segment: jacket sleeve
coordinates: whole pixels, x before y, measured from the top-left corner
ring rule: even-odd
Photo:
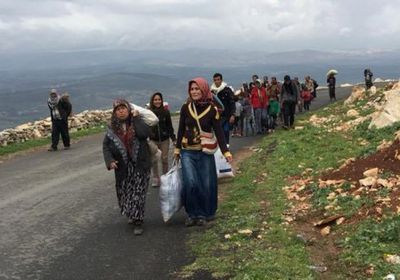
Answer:
[[[180,117],[178,129],[177,136],[176,144],[176,148],[175,153],[178,153],[182,146],[182,140],[185,128],[185,110],[186,104],[184,104],[181,108],[180,113]]]
[[[70,102],[69,101],[65,101],[64,104],[64,106],[66,114],[67,117],[71,116],[72,110],[72,106]]]
[[[114,160],[114,158],[111,152],[110,147],[110,139],[109,139],[106,134],[103,141],[103,155],[105,163],[106,166],[109,171],[110,169],[110,165]]]
[[[227,87],[226,89],[228,90],[229,100],[229,117],[233,116],[234,115],[236,110],[234,98],[234,94],[232,90],[230,89],[232,88]]]
[[[230,151],[228,149],[225,141],[225,137],[223,131],[221,121],[218,113],[215,108],[212,112],[213,113],[212,118],[212,126],[215,133],[216,139],[217,137],[218,144],[222,153],[224,154]]]
[[[167,126],[168,134],[172,141],[174,142],[176,141],[176,137],[175,135],[173,126],[170,112],[168,110],[167,113]]]

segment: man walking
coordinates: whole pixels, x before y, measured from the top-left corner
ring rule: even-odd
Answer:
[[[48,101],[48,106],[50,110],[51,119],[52,123],[52,131],[51,135],[52,140],[52,144],[48,151],[57,151],[60,133],[62,138],[64,149],[70,149],[70,140],[68,128],[68,118],[72,111],[72,106],[68,98],[69,96],[67,95],[60,97],[57,92],[56,89],[52,89]]]
[[[234,98],[234,94],[232,90],[223,80],[222,74],[216,72],[213,76],[213,83],[211,88],[212,93],[216,95],[221,101],[224,107],[224,109],[221,115],[221,121],[224,134],[226,143],[229,144],[229,138],[230,126],[234,123],[235,119],[235,110],[236,110]]]

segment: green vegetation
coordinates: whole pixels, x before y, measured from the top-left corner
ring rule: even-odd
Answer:
[[[297,239],[295,225],[285,220],[285,214],[293,207],[293,202],[288,200],[282,188],[289,186],[292,180],[301,177],[308,168],[310,175],[316,178],[329,168],[338,168],[344,160],[353,157],[364,157],[374,152],[383,139],[393,139],[394,132],[400,129],[400,124],[380,130],[367,130],[369,120],[349,130],[335,130],[346,118],[347,108],[340,102],[317,112],[303,115],[296,123],[304,129],[285,131],[279,130],[275,133],[264,138],[255,154],[241,164],[240,171],[232,184],[224,188],[224,199],[220,206],[217,219],[213,225],[204,232],[194,232],[189,244],[196,258],[194,262],[183,269],[181,276],[189,276],[198,270],[209,270],[215,278],[244,279],[360,279],[365,277],[365,268],[372,264],[376,272],[373,277],[380,279],[389,273],[400,273],[400,268],[383,262],[383,253],[395,254],[400,252],[399,236],[400,218],[389,216],[380,223],[369,220],[363,221],[360,227],[342,226],[333,228],[343,234],[344,239],[337,241],[344,252],[329,265],[330,272],[321,275],[308,267],[314,264],[305,244]],[[332,210],[331,214],[344,213],[347,219],[358,212],[360,208],[374,205],[373,199],[363,196],[357,199],[349,196],[339,196],[335,202],[338,207]],[[311,192],[312,211],[321,212],[329,203],[327,197],[335,187],[319,188],[315,181],[306,186],[305,191]],[[317,127],[311,124],[308,120],[311,114],[328,119],[326,123]],[[370,110],[366,101],[360,101],[358,109]],[[345,183],[340,187],[345,191],[350,191],[351,183]],[[386,196],[388,192],[382,191],[379,195]],[[388,172],[383,176],[392,176]]]
[[[50,137],[45,137],[47,138],[34,139],[19,143],[14,143],[4,147],[0,147],[0,156],[2,156],[14,153],[31,149],[43,146],[51,146],[51,141]],[[103,124],[97,126],[91,127],[87,129],[83,129],[76,132],[70,133],[71,140],[76,139],[95,134],[105,131],[105,125]]]

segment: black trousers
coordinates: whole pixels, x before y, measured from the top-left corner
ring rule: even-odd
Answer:
[[[283,112],[284,122],[284,126],[288,127],[292,127],[294,124],[294,117],[296,109],[296,102],[283,102]]]
[[[304,101],[304,107],[305,111],[309,111],[310,107],[311,101]]]
[[[53,120],[52,125],[52,147],[53,149],[57,149],[58,144],[60,136],[61,133],[61,135],[64,147],[69,147],[70,145],[70,140],[68,128],[68,121],[64,120],[60,119],[62,120]]]
[[[331,102],[332,100],[336,100],[335,89],[335,87],[329,87],[329,94]]]

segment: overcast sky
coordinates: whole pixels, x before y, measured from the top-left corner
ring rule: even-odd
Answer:
[[[90,49],[163,49],[200,48],[224,49],[229,48],[253,50],[280,51],[304,49],[326,50],[341,49],[400,49],[400,0],[275,0],[94,0],[0,0],[0,52],[38,50],[42,51]]]

